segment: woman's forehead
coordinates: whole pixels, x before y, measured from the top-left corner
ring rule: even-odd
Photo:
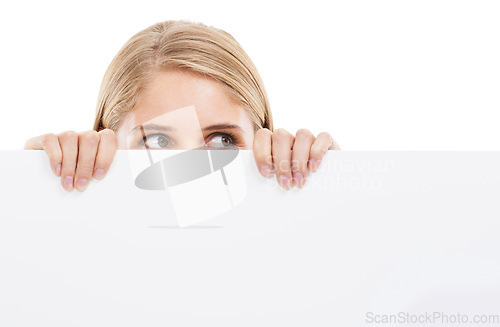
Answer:
[[[222,116],[226,119],[238,119],[242,113],[243,109],[231,96],[224,85],[214,79],[191,72],[178,70],[166,70],[158,73],[143,91],[134,109],[136,119],[145,120],[184,108],[191,106],[195,107],[200,120],[214,119]]]

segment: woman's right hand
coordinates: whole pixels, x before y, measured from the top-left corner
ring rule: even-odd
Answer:
[[[67,131],[57,135],[53,134],[46,134],[29,139],[24,146],[24,150],[45,150],[49,158],[50,165],[55,175],[61,177],[61,183],[64,189],[70,191],[74,188],[80,191],[85,190],[91,178],[102,179],[106,174],[113,160],[117,147],[117,139],[115,133],[109,129],[105,129],[98,132],[92,130],[79,133],[72,131]]]

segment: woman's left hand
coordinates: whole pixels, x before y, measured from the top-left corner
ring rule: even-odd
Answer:
[[[257,131],[254,137],[253,148],[254,155],[257,166],[262,176],[267,177],[271,175],[274,171],[276,174],[276,178],[281,187],[288,189],[294,185],[298,187],[302,187],[306,181],[307,175],[307,171],[314,171],[318,168],[323,156],[327,150],[341,150],[330,134],[323,132],[316,137],[307,129],[302,129],[298,130],[295,136],[284,129],[278,129],[273,132],[266,128]]]

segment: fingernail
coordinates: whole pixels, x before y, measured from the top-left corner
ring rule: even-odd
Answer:
[[[291,185],[290,184],[291,182],[289,177],[287,176],[280,176],[279,181],[281,186],[287,189],[290,188]]]
[[[297,187],[301,187],[303,185],[303,181],[304,179],[302,174],[298,172],[299,173],[294,173],[293,176],[295,184]]]
[[[309,162],[309,170],[314,170],[315,166],[315,161],[316,163],[315,159],[310,159]]]
[[[60,175],[61,169],[61,164],[59,164],[55,167],[55,171],[57,175]]]
[[[66,177],[65,178],[64,183],[64,187],[69,190],[72,189],[73,185],[73,177],[69,176],[68,176]]]
[[[100,179],[104,177],[105,175],[105,170],[101,168],[99,168],[95,170],[94,177],[98,179]]]
[[[271,173],[271,168],[269,167],[270,166],[264,165],[260,167],[260,171],[261,173],[264,177],[268,177]]]
[[[88,180],[84,178],[77,180],[76,186],[77,190],[81,191],[84,190],[87,185],[88,181]]]

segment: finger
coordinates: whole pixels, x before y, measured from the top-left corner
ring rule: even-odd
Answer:
[[[24,150],[43,150],[43,147],[41,143],[41,139],[43,136],[44,135],[40,136],[39,136],[31,138],[28,140],[26,142],[24,146]]]
[[[45,150],[49,158],[50,165],[53,171],[56,176],[60,176],[61,172],[62,164],[62,152],[58,137],[54,134],[46,134],[42,137],[41,142],[42,148]]]
[[[287,131],[283,129],[277,129],[272,135],[271,145],[272,149],[272,155],[277,179],[279,183],[283,188],[287,189],[292,186],[291,162],[291,150],[293,145],[294,139],[293,135]]]
[[[262,176],[267,177],[271,175],[273,168],[273,163],[271,143],[273,133],[267,128],[262,128],[256,132],[254,137],[253,146],[254,158],[258,169]]]
[[[333,143],[328,150],[341,150],[340,146],[338,144],[334,139],[333,142]]]
[[[99,134],[95,130],[91,130],[79,134],[78,141],[78,159],[76,167],[75,180],[75,188],[79,191],[85,190],[88,184],[92,177],[94,170],[94,166],[96,158],[98,146],[99,146]]]
[[[94,169],[93,177],[97,179],[102,179],[106,174],[112,162],[117,149],[117,138],[115,132],[110,129],[105,129],[98,132],[100,138]]]
[[[308,168],[312,171],[314,171],[318,168],[321,161],[325,153],[333,144],[333,139],[329,133],[323,132],[317,135],[317,137],[310,149],[309,164]]]
[[[73,190],[73,184],[76,164],[78,152],[78,134],[73,131],[68,131],[62,133],[58,135],[59,142],[61,146],[62,154],[61,182],[62,186],[69,191]]]
[[[307,165],[309,158],[310,150],[312,145],[315,140],[314,136],[309,130],[305,129],[301,129],[297,131],[294,142],[292,152],[292,166],[293,181],[295,186],[299,187],[303,186],[306,180],[307,172]]]
[[[49,133],[31,139],[26,142],[25,147],[26,150],[45,150],[48,156],[50,165],[53,172],[56,176],[60,176],[61,170],[62,153],[59,142],[58,138],[55,134]]]

